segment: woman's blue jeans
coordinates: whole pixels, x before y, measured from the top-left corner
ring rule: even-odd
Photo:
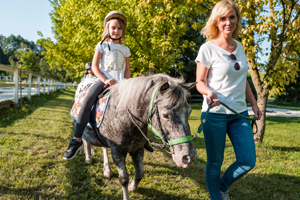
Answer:
[[[252,169],[254,168],[256,159],[255,144],[254,142],[252,128],[249,120],[245,119],[234,114],[224,114],[208,113],[203,129],[207,154],[206,175],[206,183],[210,194],[211,200],[221,200],[220,191],[227,192],[231,184],[240,178]],[[220,171],[224,156],[226,133],[228,134],[234,149],[236,157],[236,161],[229,166],[220,180]],[[242,113],[242,115],[248,117],[248,112],[246,111]],[[204,117],[205,113],[204,111],[201,116],[201,122]]]

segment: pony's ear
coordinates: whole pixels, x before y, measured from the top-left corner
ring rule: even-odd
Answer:
[[[160,86],[159,91],[162,92],[163,92],[169,88],[169,84],[170,83],[166,82]]]
[[[152,79],[149,83],[148,81],[146,88],[150,88],[151,87],[155,85],[153,84],[155,84],[153,80]]]
[[[197,83],[198,82],[195,82],[191,83],[186,83],[180,84],[181,86],[182,87],[187,90],[188,90],[194,87]]]

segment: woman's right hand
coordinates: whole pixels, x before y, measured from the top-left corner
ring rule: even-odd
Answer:
[[[116,83],[118,82],[114,79],[108,79],[103,83],[105,84],[109,84],[111,86],[115,84]]]
[[[212,91],[208,92],[208,93],[206,97],[208,106],[209,105],[210,105],[212,101],[213,103],[211,108],[212,108],[216,106],[219,106],[220,104],[220,100],[218,98],[216,93]]]

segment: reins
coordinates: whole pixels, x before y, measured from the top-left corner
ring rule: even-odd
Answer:
[[[192,138],[199,137],[200,137],[201,132],[203,131],[203,127],[206,121],[206,118],[213,103],[213,101],[208,107],[208,108],[202,121],[201,122],[200,127],[199,125],[197,132],[196,130],[194,137]],[[221,104],[234,113],[239,116],[245,119],[252,121],[254,121],[254,123],[256,127],[256,132],[253,134],[256,134],[258,129],[257,126],[256,122],[257,118],[256,117],[250,118],[251,117],[246,117],[238,113],[227,105],[225,103],[221,102],[219,103]]]

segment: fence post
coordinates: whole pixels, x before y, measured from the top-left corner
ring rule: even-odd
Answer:
[[[38,78],[37,81],[37,95],[40,96],[40,82],[41,76],[36,77]]]
[[[19,69],[15,69],[14,74],[14,86],[15,84],[14,89],[14,102],[17,107],[18,105],[18,87],[19,83],[18,85],[19,77]]]
[[[43,89],[43,94],[45,94],[46,81],[46,78],[44,78]]]
[[[50,79],[48,79],[48,86],[47,84],[48,92],[47,90],[48,94],[50,93],[49,89],[51,88],[49,88],[50,84]]]
[[[29,73],[28,80],[28,94],[27,97],[29,101],[31,98],[31,87],[32,77],[32,73]]]
[[[57,81],[54,81],[55,85],[54,86],[54,90],[56,93],[57,89]]]

